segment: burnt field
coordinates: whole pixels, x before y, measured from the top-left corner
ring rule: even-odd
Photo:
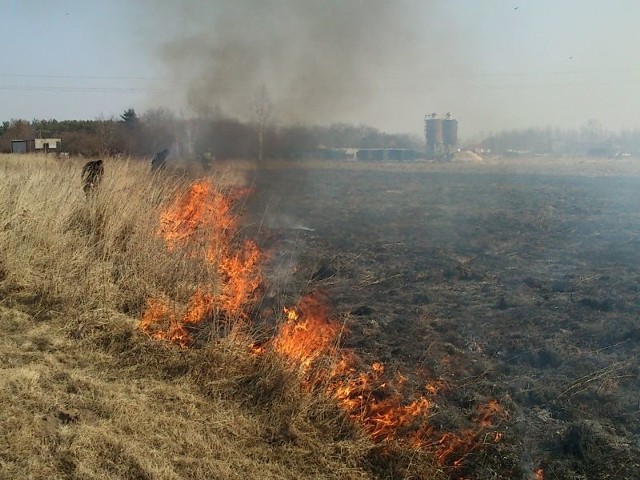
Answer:
[[[426,384],[438,385],[430,422],[440,431],[460,432],[472,427],[477,406],[495,398],[506,412],[492,428],[496,431],[457,454],[462,466],[450,472],[457,478],[560,478],[565,479],[640,478],[640,394],[638,356],[640,350],[639,297],[640,285],[640,171],[630,164],[587,164],[561,165],[548,161],[542,168],[525,164],[369,168],[365,166],[317,168],[280,165],[257,172],[246,232],[270,255],[268,274],[272,292],[281,292],[270,301],[286,303],[301,292],[322,290],[331,301],[335,317],[347,325],[342,346],[356,351],[367,363],[384,362],[388,371],[400,373],[417,391]]]

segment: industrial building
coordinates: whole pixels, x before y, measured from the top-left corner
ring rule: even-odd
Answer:
[[[58,153],[61,149],[61,138],[31,138],[33,139],[19,140],[11,140],[11,152],[14,153],[24,154],[31,153]]]
[[[426,156],[428,159],[443,160],[452,160],[456,149],[458,132],[458,121],[452,118],[451,114],[447,113],[445,119],[438,118],[437,113],[433,113],[425,117],[425,128]]]
[[[305,158],[336,160],[383,162],[394,161],[411,161],[423,158],[425,153],[416,150],[403,148],[320,148],[307,151],[303,154]]]

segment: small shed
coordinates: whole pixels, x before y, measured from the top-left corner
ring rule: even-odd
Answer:
[[[12,140],[11,143],[11,153],[13,153],[26,154],[27,152],[28,145],[28,141],[26,140]]]
[[[56,153],[60,151],[61,145],[61,138],[31,138],[33,139],[19,140],[11,140],[11,153],[47,153],[51,152]]]

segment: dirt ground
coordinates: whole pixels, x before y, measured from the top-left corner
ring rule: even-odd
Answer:
[[[465,164],[306,164],[270,164],[254,173],[255,193],[248,204],[247,231],[270,255],[268,279],[275,302],[287,303],[304,291],[324,290],[333,303],[336,318],[344,321],[349,329],[342,342],[369,362],[379,361],[403,374],[416,389],[428,382],[441,381],[431,422],[443,431],[460,431],[469,427],[479,404],[496,398],[509,414],[496,428],[504,433],[499,442],[487,439],[463,457],[461,467],[452,471],[453,478],[640,479],[640,383],[639,375],[640,331],[638,297],[640,290],[640,161],[545,158],[494,160]]]

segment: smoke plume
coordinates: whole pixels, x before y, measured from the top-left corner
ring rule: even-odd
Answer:
[[[397,79],[415,76],[428,62],[430,50],[438,47],[426,43],[418,31],[429,25],[426,5],[432,2],[369,0],[323,0],[244,0],[166,2],[164,8],[153,14],[162,17],[165,25],[159,53],[168,70],[172,89],[177,93],[180,106],[192,114],[219,114],[249,120],[256,117],[256,105],[267,102],[272,110],[272,119],[289,124],[299,122],[323,123],[341,121],[359,123],[371,107],[373,97],[398,88]],[[416,125],[420,126],[421,118],[415,118]]]

